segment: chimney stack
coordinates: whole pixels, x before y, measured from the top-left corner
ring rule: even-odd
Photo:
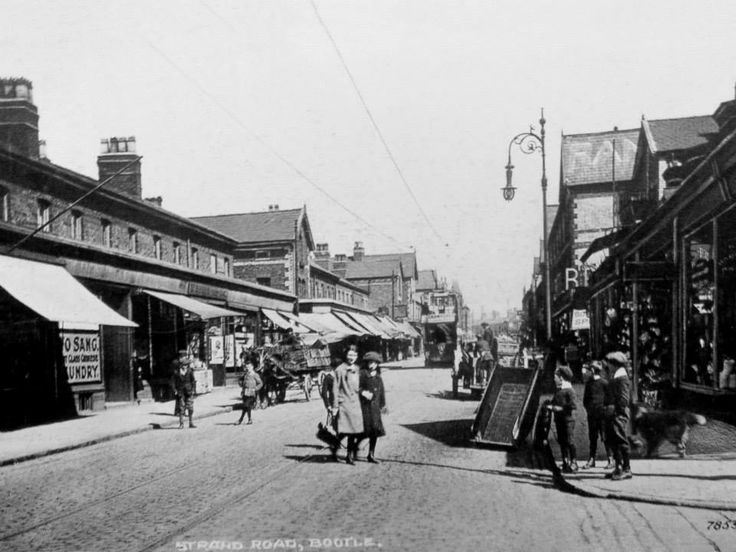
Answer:
[[[34,159],[39,159],[39,150],[38,111],[33,102],[31,81],[23,78],[0,78],[0,146],[12,152]]]
[[[362,241],[356,241],[354,246],[353,255],[353,260],[359,262],[363,261],[365,252]]]
[[[97,161],[99,173],[99,181],[102,181],[116,173],[126,165],[137,158],[135,137],[114,137],[101,140],[101,151]],[[141,163],[139,158],[138,160],[114,178],[105,186],[106,188],[139,200],[142,200],[141,167]]]

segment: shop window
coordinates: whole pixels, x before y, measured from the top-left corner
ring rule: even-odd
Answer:
[[[685,316],[686,327],[684,372],[681,377],[685,382],[709,386],[713,386],[713,321],[714,293],[715,288],[713,258],[713,229],[711,224],[707,224],[685,240],[685,274],[686,307]]]
[[[172,246],[173,248],[173,260],[175,264],[179,265],[181,262],[181,245],[177,242],[173,242]]]
[[[112,226],[110,221],[102,218],[101,224],[102,228],[102,232],[103,244],[106,247],[112,247]]]
[[[42,229],[42,231],[47,233],[51,231],[50,218],[50,203],[45,200],[38,200],[37,205],[37,226]]]
[[[639,379],[642,401],[656,407],[662,406],[663,392],[671,386],[672,347],[671,340],[672,300],[672,283],[668,281],[644,282],[640,284],[638,295],[638,349]]]
[[[154,248],[154,254],[155,258],[161,260],[163,256],[162,243],[161,237],[157,236],[153,236]]]
[[[134,254],[138,253],[138,234],[137,230],[133,228],[129,228],[128,230],[129,252],[134,253]]]
[[[736,359],[736,212],[730,211],[718,219],[718,261],[717,270],[718,292],[718,329],[717,344],[718,358],[716,364],[718,375],[716,382],[717,386],[722,389],[736,389],[736,371],[733,364]]]
[[[192,248],[191,253],[191,268],[198,270],[199,268],[199,253],[197,248]]]
[[[71,220],[71,235],[72,239],[83,240],[84,238],[84,234],[83,217],[81,211],[72,211]]]
[[[8,222],[10,217],[10,197],[8,191],[0,186],[0,219],[4,222]]]

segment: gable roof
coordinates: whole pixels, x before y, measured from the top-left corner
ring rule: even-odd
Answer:
[[[652,152],[666,152],[682,150],[706,144],[708,135],[718,132],[719,128],[712,116],[706,115],[670,119],[648,120],[642,117],[642,126]]]
[[[416,287],[416,291],[425,290],[432,290],[437,289],[438,285],[436,273],[434,269],[427,270],[422,270],[418,271],[418,281]]]
[[[380,278],[390,278],[397,275],[403,277],[404,270],[402,264],[393,260],[373,260],[364,258],[364,261],[351,261],[347,263],[346,270],[344,278],[348,280],[355,279]]]
[[[382,262],[380,261],[386,261],[401,262],[403,266],[403,270],[406,276],[411,278],[418,279],[416,256],[416,252],[407,252],[405,253],[377,254],[363,256],[365,260]]]
[[[233,238],[240,243],[249,243],[279,241],[294,241],[294,228],[302,219],[306,227],[306,238],[312,249],[314,245],[306,213],[306,207],[296,209],[282,210],[197,217],[192,217],[191,220]]]
[[[613,140],[616,140],[615,174],[618,181],[632,180],[638,140],[640,129],[624,130],[562,136],[561,167],[561,185],[571,186],[611,182],[613,177],[612,164]]]

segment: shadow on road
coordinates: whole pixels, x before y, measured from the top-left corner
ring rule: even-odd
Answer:
[[[447,390],[442,391],[437,393],[430,393],[426,394],[426,397],[446,400],[461,401],[478,401],[478,397],[474,397],[469,393],[458,393],[458,397],[454,397],[452,392]]]
[[[471,433],[470,429],[473,422],[473,419],[463,419],[461,420],[453,420],[429,422],[416,424],[402,424],[403,427],[452,447],[471,448],[475,448],[477,445],[470,441]]]

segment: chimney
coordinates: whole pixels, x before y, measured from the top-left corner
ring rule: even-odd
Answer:
[[[279,209],[279,205],[277,204],[270,204],[268,207],[268,211],[278,211]]]
[[[0,147],[21,155],[35,159],[39,159],[39,139],[38,122],[39,118],[37,109],[33,102],[31,81],[23,78],[0,78]]]
[[[353,255],[353,260],[359,262],[363,261],[364,257],[365,249],[364,251],[363,243],[359,241],[356,241],[354,246]]]
[[[100,182],[118,172],[124,166],[137,158],[135,137],[114,137],[101,140],[101,152],[97,160]],[[105,186],[106,188],[139,200],[142,200],[141,167],[140,159],[114,178]]]
[[[47,153],[47,145],[45,140],[41,139],[40,141],[39,139],[39,159],[43,161],[49,161]]]

